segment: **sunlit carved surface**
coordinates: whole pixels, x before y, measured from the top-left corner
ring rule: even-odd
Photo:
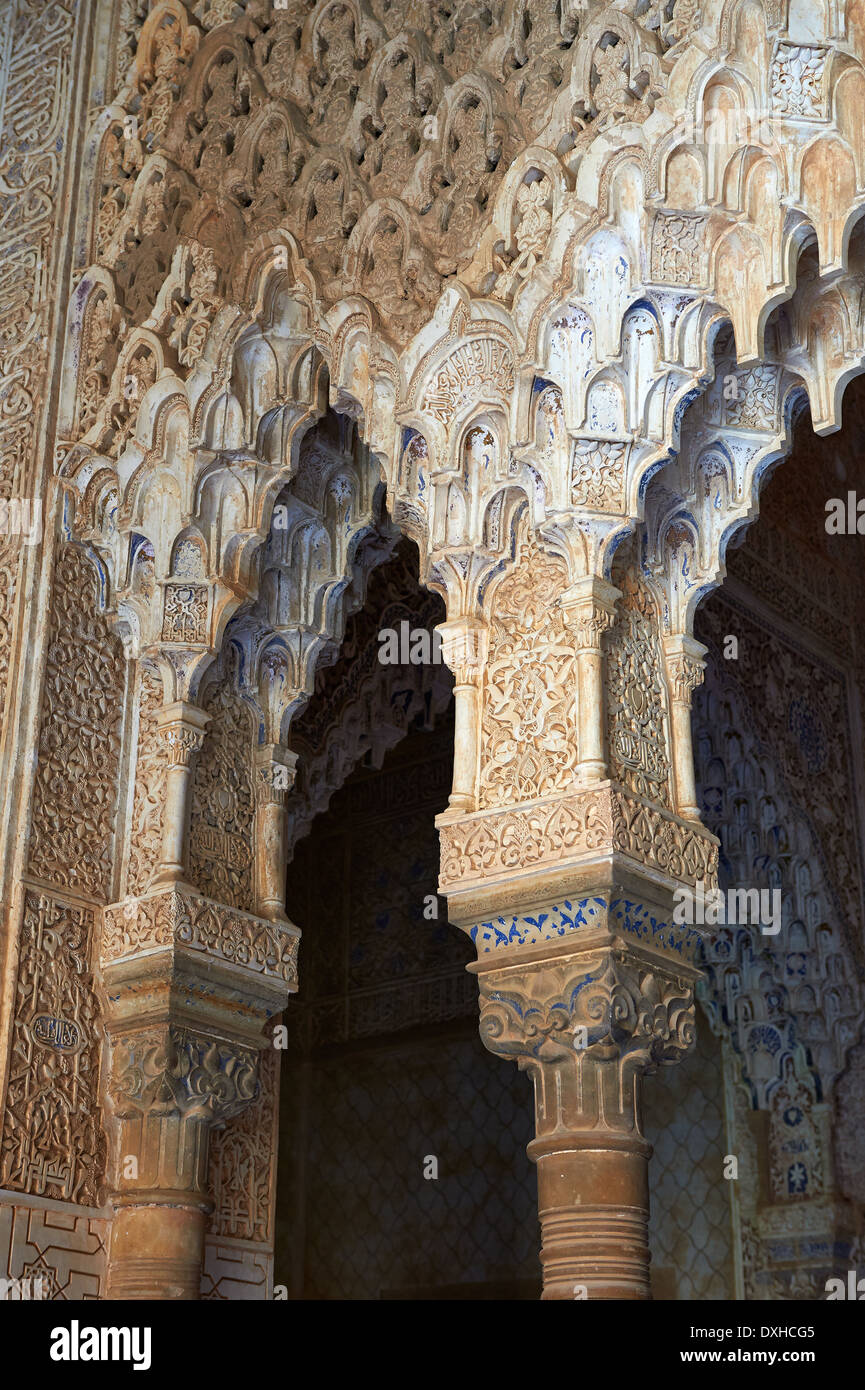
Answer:
[[[863,989],[861,537],[857,527],[865,329],[865,19],[861,5],[673,0],[420,4],[415,0],[9,0],[0,95],[0,596],[2,968],[0,1222],[10,1279],[44,1268],[54,1297],[262,1298],[273,1295],[281,1018],[293,1048],[357,1040],[462,1017],[479,986],[482,1042],[532,1075],[544,1298],[647,1298],[651,1237],[669,1296],[779,1298],[801,1295],[861,1256],[862,1195],[853,1176]],[[364,773],[422,730],[453,748],[452,766],[417,758],[401,842],[382,878],[375,831],[353,830],[353,900],[412,919],[432,901],[443,914],[432,957],[405,945],[409,986],[374,931],[341,979],[314,900],[296,926],[284,910],[287,867],[311,863],[303,838],[332,802],[375,818]],[[648,1179],[671,1224],[648,1221],[643,1078],[693,1049],[696,990],[713,1033],[680,1071],[707,1093],[710,1054],[721,1060],[694,1168],[705,1175],[719,1134],[746,1171],[731,1207],[707,1202],[713,1234],[679,1240],[688,1203],[672,1181],[668,1141]],[[673,916],[682,895],[766,894],[776,924]],[[291,1017],[305,962],[300,929],[323,987]],[[436,817],[438,881],[411,859]],[[459,1047],[447,1064],[463,1102],[475,1086]],[[320,1230],[311,1289],[329,1293]],[[357,1289],[359,1256],[335,1278],[342,1293]],[[474,944],[479,978],[452,972]],[[345,1107],[331,1132],[347,1144]]]

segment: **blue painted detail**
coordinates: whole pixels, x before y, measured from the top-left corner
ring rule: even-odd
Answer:
[[[503,916],[473,926],[468,932],[480,955],[515,946],[530,947],[545,941],[560,939],[582,929],[609,925],[653,945],[674,951],[685,960],[692,961],[700,949],[702,941],[701,934],[684,924],[677,924],[655,917],[645,905],[635,900],[615,899],[609,902],[600,897],[593,897],[573,902],[568,899],[535,916]]]
[[[532,391],[533,398],[539,395],[545,390],[552,386],[556,386],[553,382],[536,376],[533,378]]]
[[[480,955],[509,946],[530,946],[540,942],[559,938],[590,925],[602,925],[601,914],[606,911],[607,903],[603,898],[591,897],[574,903],[564,899],[561,906],[554,906],[534,917],[526,916],[499,917],[493,921],[483,922],[471,928],[469,934]]]
[[[673,950],[687,960],[692,960],[702,940],[699,933],[686,926],[657,919],[644,904],[624,899],[619,899],[611,901],[609,911],[610,919],[622,930],[652,943]]]

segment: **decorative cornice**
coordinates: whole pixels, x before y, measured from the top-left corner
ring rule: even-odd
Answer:
[[[297,987],[297,959],[300,931],[291,924],[283,925],[221,904],[181,888],[148,894],[106,907],[103,912],[101,958],[103,966],[165,948],[180,947],[231,963],[247,972],[281,980],[291,988]]]
[[[687,822],[625,791],[618,783],[607,782],[589,789],[497,811],[470,814],[455,821],[446,814],[438,819],[441,841],[440,890],[446,894],[471,884],[616,853],[624,855],[679,882],[711,881],[717,870],[717,839],[701,827]]]

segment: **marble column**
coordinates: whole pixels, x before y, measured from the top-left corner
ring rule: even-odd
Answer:
[[[183,883],[186,866],[186,855],[194,758],[202,747],[209,718],[200,707],[179,699],[159,712],[157,723],[166,750],[167,766],[163,808],[161,860],[152,879],[153,886],[165,886]]]
[[[486,625],[475,619],[462,617],[440,624],[436,630],[440,634],[443,658],[454,674],[455,722],[453,788],[449,800],[451,811],[470,812],[476,808],[480,751],[483,677],[488,637]]]
[[[696,793],[691,722],[691,703],[693,692],[704,678],[706,648],[690,636],[679,634],[665,637],[663,646],[671,697],[671,724],[674,778],[677,810],[680,816],[688,820],[698,820],[700,813]]]
[[[615,587],[597,576],[588,576],[574,583],[562,596],[561,605],[575,638],[577,677],[576,693],[579,736],[578,773],[580,780],[587,785],[602,780],[606,775],[604,673],[602,637],[615,620],[615,604],[622,594]]]

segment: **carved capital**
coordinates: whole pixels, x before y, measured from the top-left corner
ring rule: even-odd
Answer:
[[[285,807],[288,793],[294,784],[298,754],[274,744],[269,744],[256,749],[256,758],[255,799],[257,808],[272,806]]]
[[[663,1063],[676,1063],[691,1047],[695,1038],[693,975],[676,976],[624,949],[611,948],[533,963],[512,970],[484,972],[480,981],[480,1033],[487,1050],[502,1056],[581,1069],[587,1061],[603,1065],[613,1062],[620,1072],[629,1067],[644,1073]]]
[[[561,602],[569,627],[574,635],[577,651],[600,651],[602,635],[614,624],[616,616],[616,603],[622,592],[598,576],[591,575],[577,581],[562,595]]]
[[[441,639],[441,648],[444,661],[453,672],[456,686],[480,686],[486,662],[488,646],[488,630],[486,624],[477,619],[462,617],[439,624],[436,629]]]
[[[209,716],[197,706],[181,700],[162,708],[157,716],[156,725],[165,750],[169,767],[191,768],[193,756],[202,748]]]
[[[535,1151],[551,1135],[569,1136],[569,1145],[579,1144],[581,1134],[592,1134],[604,1145],[610,1136],[629,1136],[641,1152],[640,1080],[646,1073],[681,1060],[694,1044],[694,968],[680,967],[663,952],[644,952],[614,939],[603,944],[497,969],[480,969],[480,1037],[488,1051],[516,1062],[533,1077],[535,1092]]]
[[[664,638],[664,652],[667,671],[673,700],[689,706],[693,692],[704,679],[706,647],[689,636],[678,634]]]
[[[164,1118],[173,1115],[219,1123],[229,1119],[255,1100],[258,1093],[258,1054],[256,1050],[200,1036],[184,1028],[165,1025],[122,1035],[114,1040],[109,1093],[115,1114],[120,1118],[148,1115]]]

